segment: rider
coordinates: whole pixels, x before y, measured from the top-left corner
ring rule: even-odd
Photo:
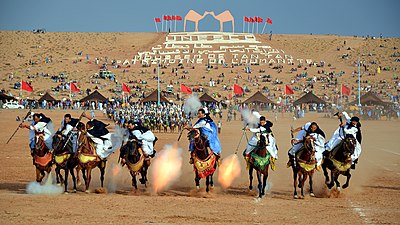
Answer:
[[[31,154],[33,154],[33,151],[35,147],[35,140],[32,136],[33,133],[36,132],[42,133],[43,131],[44,137],[43,137],[45,144],[51,153],[53,150],[52,143],[54,131],[52,120],[41,113],[34,113],[33,116],[33,121],[31,125],[30,126],[23,124],[20,125],[20,128],[25,128],[30,129],[31,133],[30,134],[30,142]]]
[[[111,134],[106,127],[109,126],[102,122],[91,118],[84,113],[83,112],[82,116],[87,118],[91,121],[88,121],[86,125],[87,131],[87,135],[96,145],[96,151],[97,155],[102,159],[100,160],[105,160],[113,151],[112,147]]]
[[[155,155],[155,151],[153,146],[156,139],[155,135],[152,132],[152,131],[147,128],[142,126],[139,122],[134,122],[133,120],[129,120],[128,123],[127,127],[129,131],[129,138],[130,140],[134,138],[135,138],[141,141],[141,147],[146,158],[146,160],[148,160]]]
[[[329,141],[325,144],[325,148],[327,151],[331,151],[337,146],[338,146],[348,133],[349,134],[354,136],[354,137],[357,141],[354,152],[351,156],[352,161],[353,163],[351,168],[355,169],[355,164],[359,163],[358,162],[358,159],[360,155],[362,150],[361,147],[361,143],[362,139],[360,119],[359,118],[355,116],[350,118],[350,116],[345,112],[343,112],[338,114],[339,118],[343,115],[346,119],[346,123],[342,122],[339,126],[335,131]]]
[[[278,157],[277,153],[278,150],[276,145],[276,141],[273,135],[271,128],[273,125],[273,123],[265,118],[265,116],[262,116],[259,118],[260,122],[257,128],[247,128],[247,130],[252,132],[253,134],[246,148],[245,152],[245,156],[246,162],[248,162],[250,155],[253,150],[257,148],[257,146],[259,139],[259,135],[263,135],[266,139],[268,142],[267,149],[268,151],[271,155],[271,169],[275,171],[275,161]]]
[[[222,150],[218,136],[217,131],[217,126],[203,108],[200,108],[197,113],[199,119],[192,128],[199,129],[201,135],[205,136],[207,139],[209,143],[211,151],[217,156],[218,163],[220,163],[220,155]],[[193,156],[192,154],[194,150],[194,144],[191,142],[189,146],[189,150],[191,153],[190,163],[192,164],[193,162]]]
[[[299,132],[295,139],[292,141],[293,147],[288,151],[289,159],[287,166],[288,167],[292,166],[292,162],[297,152],[303,145],[303,143],[304,137],[308,136],[312,136],[314,138],[315,158],[317,160],[317,164],[316,166],[317,170],[320,170],[320,166],[322,162],[323,155],[322,155],[325,150],[324,148],[325,138],[325,133],[321,130],[316,122],[307,122],[304,126],[296,128],[297,129],[292,129],[291,132]]]
[[[72,147],[73,153],[76,153],[78,146],[78,137],[77,126],[80,121],[79,119],[73,118],[72,119],[71,114],[65,114],[64,117],[63,122],[62,120],[61,126],[58,131],[60,132],[64,139],[67,139],[70,134],[70,139],[73,146]]]

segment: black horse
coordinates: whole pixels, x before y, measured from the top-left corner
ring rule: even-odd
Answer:
[[[204,136],[200,135],[200,131],[197,129],[191,129],[188,133],[187,137],[191,143],[194,149],[192,153],[193,164],[194,168],[196,189],[200,189],[200,178],[206,178],[206,192],[209,192],[210,186],[213,187],[213,175],[217,167],[217,157],[211,150],[209,146],[208,140]]]
[[[66,193],[68,189],[68,174],[71,174],[74,186],[74,192],[76,192],[76,179],[74,171],[74,168],[78,165],[78,161],[73,152],[72,148],[72,143],[70,139],[68,141],[62,138],[61,134],[57,133],[53,136],[53,140],[54,156],[55,154],[54,160],[56,164],[56,177],[57,183],[64,183]],[[65,173],[65,178],[62,177],[61,173],[61,169],[63,169]]]
[[[132,185],[136,190],[138,189],[137,184],[136,175],[141,174],[141,178],[138,180],[147,187],[146,185],[147,179],[147,173],[150,162],[149,160],[145,160],[145,156],[142,149],[141,149],[139,145],[138,140],[134,139],[129,141],[121,147],[120,152],[120,158],[122,159],[121,164],[122,166],[126,165],[129,170],[132,177]]]
[[[259,194],[259,198],[262,198],[263,195],[265,195],[265,189],[267,181],[268,176],[268,172],[270,161],[271,154],[268,152],[266,148],[267,144],[268,144],[264,135],[260,135],[260,139],[256,148],[250,155],[249,162],[249,181],[250,179],[249,189],[252,190],[253,186],[252,187],[253,174],[253,170],[254,168],[257,172],[258,186]]]
[[[325,178],[325,182],[329,189],[333,187],[335,182],[337,190],[340,190],[340,184],[338,180],[339,175],[343,175],[347,177],[346,183],[341,187],[345,189],[349,186],[349,181],[351,177],[350,170],[352,163],[351,156],[354,152],[356,144],[356,140],[353,135],[346,135],[343,141],[335,148],[331,152],[325,151],[324,154],[324,160],[322,166],[324,173]],[[327,169],[331,170],[331,180],[329,180],[329,176],[327,170]]]

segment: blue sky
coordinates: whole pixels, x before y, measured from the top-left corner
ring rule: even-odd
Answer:
[[[0,0],[0,30],[30,30],[38,28],[44,28],[48,31],[85,32],[155,32],[154,17],[160,17],[164,15],[179,15],[183,17],[191,8],[201,14],[205,11],[213,11],[217,14],[229,9],[235,18],[235,31],[242,32],[242,26],[243,16],[259,16],[264,19],[269,17],[273,20],[273,24],[267,27],[267,31],[271,30],[275,33],[286,34],[310,34],[367,35],[377,36],[381,34],[386,37],[400,37],[400,0],[281,0],[153,0],[96,0]],[[218,30],[219,25],[211,16],[207,16],[199,25],[199,31]],[[191,22],[187,25],[189,30],[193,30],[195,26]],[[179,30],[183,30],[183,22],[177,24]],[[261,24],[259,30],[263,29]],[[227,29],[230,24],[226,24]]]

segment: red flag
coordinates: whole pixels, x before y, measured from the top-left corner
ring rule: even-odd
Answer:
[[[177,15],[176,18],[176,20],[181,21],[182,19],[182,17]]]
[[[29,92],[33,92],[33,87],[29,84],[26,82],[22,80],[21,85],[21,89]]]
[[[249,18],[245,16],[244,15],[244,20],[245,22],[249,22]]]
[[[233,91],[235,94],[242,95],[244,91],[243,88],[236,84],[234,84],[233,89]]]
[[[165,14],[163,17],[163,20],[167,20],[167,16]]]
[[[343,95],[345,95],[350,96],[351,90],[350,88],[342,84],[341,88],[343,89],[341,90]]]
[[[257,22],[259,23],[263,22],[263,19],[259,17],[257,17]]]
[[[172,20],[171,16],[167,16],[167,20],[169,21]]]
[[[154,21],[158,23],[162,21],[161,20],[160,18],[154,18]]]
[[[176,18],[173,14],[172,19],[172,20],[176,20]]]
[[[183,84],[181,84],[180,89],[181,87],[181,92],[184,93],[188,94],[192,94],[192,92],[191,88],[188,87]]]
[[[130,93],[130,89],[127,85],[123,83],[122,86],[122,91],[128,93]]]
[[[269,18],[268,17],[266,21],[268,24],[272,24],[273,23],[271,19]]]
[[[294,94],[294,92],[292,88],[290,86],[286,85],[285,86],[285,94],[288,95]]]
[[[70,89],[71,91],[80,92],[80,90],[74,83],[70,82]]]

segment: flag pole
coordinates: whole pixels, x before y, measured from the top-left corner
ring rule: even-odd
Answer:
[[[343,89],[343,84],[341,84],[340,98],[341,108],[343,107],[343,99],[342,101],[343,95],[342,91]]]
[[[154,19],[155,27],[156,27],[156,31],[158,34],[158,30],[157,23]]]
[[[175,17],[175,21],[174,28],[174,32],[176,32],[176,15]]]
[[[160,61],[158,61],[158,67],[157,65],[158,70],[158,74],[157,85],[157,91],[158,89],[157,94],[157,103],[159,107],[160,105]]]
[[[261,34],[263,34],[267,23],[265,21]]]
[[[20,88],[20,99],[22,99],[22,82],[23,80],[21,78],[21,82],[20,85],[21,83]]]
[[[358,106],[361,106],[360,99],[360,56],[358,59]]]
[[[254,23],[256,22],[253,22],[252,28],[252,32],[254,35]]]
[[[162,21],[161,24],[162,22],[162,27],[161,32],[165,31],[164,30],[163,26],[164,28],[164,15],[162,15],[162,19],[161,17]]]
[[[249,22],[247,23],[248,31],[247,33],[250,33],[250,29]]]

